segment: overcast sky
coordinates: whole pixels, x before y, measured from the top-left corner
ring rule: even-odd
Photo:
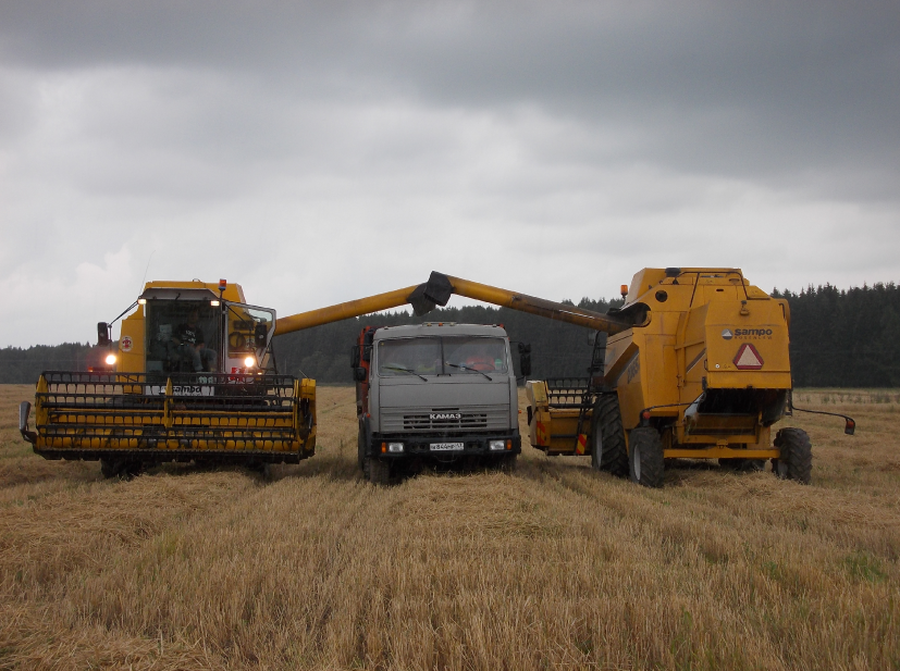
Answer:
[[[0,0],[0,347],[93,341],[96,321],[111,321],[135,299],[146,279],[227,280],[242,284],[249,302],[274,307],[281,316],[423,282],[431,269],[549,299],[611,298],[643,266],[736,266],[765,291],[831,283],[839,288],[900,281],[900,3],[882,2],[645,1],[611,2],[239,2],[232,0],[177,2]]]

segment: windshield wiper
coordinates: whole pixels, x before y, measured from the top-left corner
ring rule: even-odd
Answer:
[[[386,365],[381,368],[385,370],[399,371],[410,374],[415,375],[424,381],[429,381],[425,377],[409,368],[402,366],[394,364]]]
[[[448,366],[465,370],[476,372],[481,374],[490,381],[493,381],[491,377],[484,372],[473,367],[462,364],[457,364],[449,362],[444,362]]]

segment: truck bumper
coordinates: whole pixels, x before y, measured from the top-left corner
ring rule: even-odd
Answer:
[[[431,457],[443,460],[466,456],[498,457],[504,454],[521,454],[521,438],[519,433],[441,435],[432,435],[387,434],[373,433],[370,442],[371,456],[401,459],[405,457]]]

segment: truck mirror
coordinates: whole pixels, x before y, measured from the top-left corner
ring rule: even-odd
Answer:
[[[351,348],[351,356],[350,354],[351,362],[351,368],[355,368],[359,367],[360,363],[360,349],[357,345]]]
[[[368,345],[363,348],[362,357],[363,361],[370,362],[371,358],[372,346]]]
[[[524,377],[530,376],[532,371],[531,366],[530,354],[523,354],[520,360],[520,367],[521,375]]]
[[[109,346],[111,343],[110,334],[109,336],[110,329],[110,325],[103,322],[97,323],[98,341],[98,346]]]
[[[364,382],[367,376],[367,372],[366,368],[362,367],[354,367],[354,382]]]
[[[518,348],[520,356],[520,371],[522,376],[527,378],[531,373],[531,349],[530,344],[518,343]]]

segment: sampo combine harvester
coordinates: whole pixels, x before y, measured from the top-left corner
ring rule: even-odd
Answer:
[[[785,300],[773,298],[745,280],[740,270],[724,268],[644,269],[635,275],[629,288],[623,286],[624,306],[604,315],[433,272],[425,290],[426,298],[445,306],[451,293],[597,330],[587,378],[526,382],[531,445],[551,455],[590,455],[594,467],[654,488],[662,485],[666,459],[715,459],[734,467],[756,467],[769,458],[777,475],[804,483],[810,482],[811,446],[805,430],[783,427],[771,440],[771,427],[792,410],[792,384],[788,348],[789,306]],[[850,417],[845,418],[845,433],[852,434],[856,425]]]
[[[104,475],[133,474],[148,465],[170,460],[242,464],[259,467],[274,463],[295,463],[314,454],[316,432],[315,381],[276,374],[270,348],[273,336],[411,303],[417,315],[446,303],[453,294],[591,328],[597,332],[586,378],[526,382],[530,444],[550,455],[590,455],[593,466],[647,486],[661,487],[667,458],[714,459],[735,467],[754,467],[770,458],[776,475],[804,483],[810,481],[811,447],[807,434],[799,428],[781,428],[772,440],[770,428],[792,410],[787,304],[750,285],[737,269],[646,269],[635,275],[621,308],[602,314],[436,273],[426,283],[277,320],[274,310],[246,304],[240,286],[224,283],[150,282],[123,322],[116,369],[105,372],[46,372],[39,379],[34,405],[35,431],[29,430],[30,402],[20,404],[20,430],[39,455],[49,459],[101,460]],[[410,412],[443,418],[466,414],[447,407],[463,407],[484,372],[441,386],[457,399],[440,398],[439,408],[422,406],[430,395],[414,394]],[[463,444],[462,451],[480,451],[477,434],[464,439],[459,427],[428,423],[428,438],[409,436],[419,451]],[[400,438],[374,443],[371,428],[360,444],[360,464],[385,482],[390,443],[401,444]],[[208,339],[209,361],[184,350],[177,337],[181,324],[193,320]],[[361,365],[366,348],[358,351],[354,365],[367,376],[375,373]],[[110,344],[109,324],[99,324],[100,342]],[[434,378],[460,369],[447,360]],[[428,383],[430,373],[418,372],[403,376]],[[515,434],[502,447],[517,452]],[[512,367],[508,347],[499,365]],[[846,416],[846,433],[854,433],[854,421]]]

